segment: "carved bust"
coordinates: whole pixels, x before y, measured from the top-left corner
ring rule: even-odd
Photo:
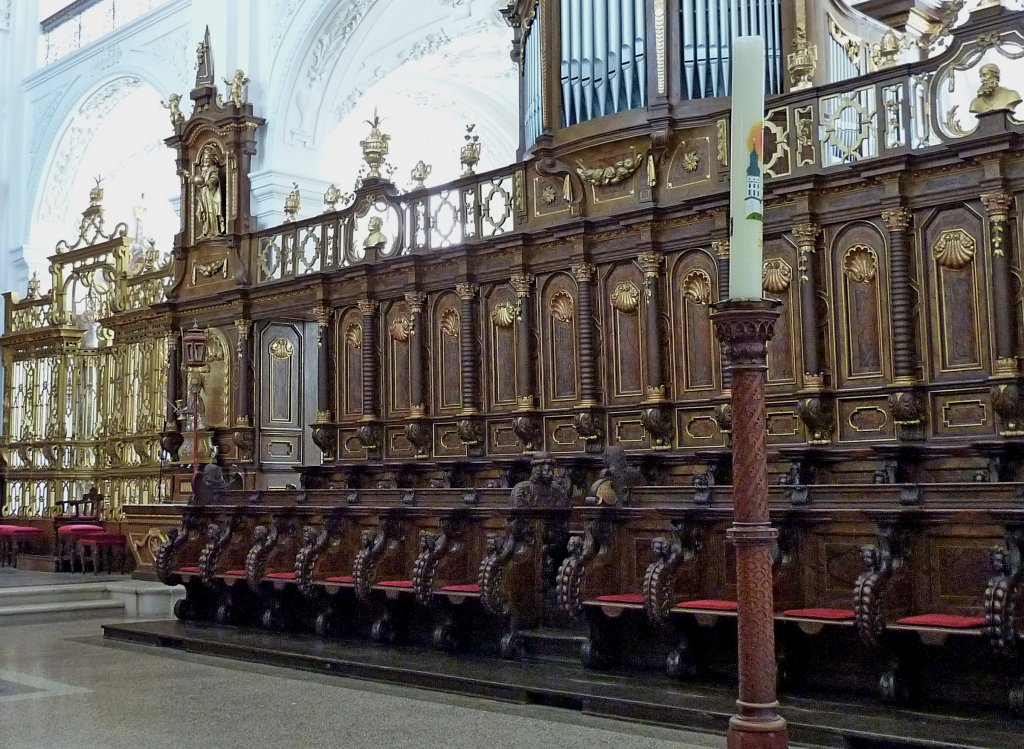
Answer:
[[[1005,110],[1013,111],[1022,100],[1020,94],[1014,90],[1000,86],[1000,69],[996,64],[988,63],[981,66],[979,72],[981,83],[977,95],[971,103],[970,112],[977,114]]]
[[[382,232],[383,222],[380,217],[374,216],[369,219],[368,226],[368,234],[363,243],[364,248],[382,248],[387,242],[387,236]]]
[[[568,507],[569,492],[563,481],[555,481],[554,470],[554,461],[549,453],[541,451],[536,453],[531,461],[531,474],[528,480],[517,483],[511,492],[511,503],[513,507],[532,507],[549,508]]]

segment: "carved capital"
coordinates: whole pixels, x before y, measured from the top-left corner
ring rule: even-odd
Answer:
[[[465,301],[473,299],[477,293],[479,287],[475,284],[466,282],[464,283],[460,283],[456,285],[456,292],[461,301]]]
[[[420,292],[407,292],[404,297],[412,315],[416,315],[421,314],[426,300],[426,295]]]
[[[730,252],[730,245],[729,240],[714,240],[711,244],[712,250],[719,259],[728,259]]]
[[[802,253],[804,251],[813,253],[816,248],[816,242],[821,230],[817,224],[812,223],[796,224],[792,228],[792,234]]]
[[[592,282],[595,274],[595,268],[592,264],[586,263],[571,265],[571,272],[575,280],[580,283],[588,283]]]
[[[313,313],[318,325],[318,327],[322,329],[327,328],[330,323],[332,314],[332,310],[323,306],[317,306],[313,308]]]
[[[516,273],[511,276],[510,283],[520,299],[529,296],[531,287],[533,283],[534,279],[533,275],[525,273]]]
[[[233,321],[237,331],[238,339],[240,343],[248,339],[250,332],[252,321],[244,319],[237,319]],[[170,343],[170,337],[168,341]]]
[[[895,234],[904,232],[909,228],[912,218],[912,214],[910,210],[904,207],[899,207],[892,209],[884,210],[881,215],[890,233]]]
[[[994,222],[1000,222],[1008,220],[1009,210],[1012,203],[1012,197],[1006,192],[1000,190],[981,194],[981,200],[988,212],[990,220]]]
[[[167,333],[166,340],[169,353],[178,350],[180,343],[180,334],[177,332]]]
[[[378,306],[378,302],[374,300],[365,299],[358,301],[357,305],[363,316],[370,316],[376,313]]]
[[[638,257],[638,263],[647,278],[652,278],[657,276],[662,265],[663,257],[659,252],[643,252]]]
[[[730,300],[712,305],[714,311],[711,316],[715,327],[716,334],[722,344],[722,354],[727,370],[738,369],[755,369],[767,367],[767,342],[774,336],[774,325],[778,318],[781,303],[771,300],[746,301],[738,302]]]

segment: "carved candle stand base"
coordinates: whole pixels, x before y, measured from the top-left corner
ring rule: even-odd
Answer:
[[[730,300],[714,304],[712,318],[721,345],[725,369],[732,374],[732,415],[734,522],[727,535],[736,546],[737,575],[739,691],[738,713],[731,718],[727,735],[728,749],[780,749],[788,746],[788,732],[785,720],[777,714],[776,671],[773,612],[772,547],[778,532],[769,523],[765,391],[765,377],[767,369],[767,343],[772,337],[781,304],[774,300]]]

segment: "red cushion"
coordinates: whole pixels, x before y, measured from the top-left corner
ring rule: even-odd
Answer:
[[[806,608],[804,609],[790,609],[783,612],[785,616],[797,617],[826,620],[853,620],[855,616],[853,609],[831,608]]]
[[[376,584],[382,587],[409,589],[413,588],[413,582],[410,580],[404,580],[400,581],[383,581]]]
[[[642,605],[644,601],[643,595],[636,593],[628,593],[624,594],[619,594],[598,596],[596,600],[599,602],[633,604]]]
[[[297,577],[294,572],[275,572],[264,575],[268,579],[289,580],[293,580]]]
[[[200,568],[197,566],[188,566],[180,568],[179,572],[189,574],[196,574],[200,573]]]
[[[688,601],[676,604],[675,608],[701,609],[717,611],[733,611],[737,610],[737,603],[732,601],[713,599],[701,599],[699,600]]]
[[[27,535],[42,534],[41,530],[36,528],[20,526],[0,526],[0,535]]]
[[[985,618],[981,616],[967,616],[951,614],[926,614],[902,618],[897,621],[898,624],[929,627],[941,627],[961,629],[977,628],[985,625]]]
[[[477,584],[463,584],[461,585],[454,585],[444,586],[441,590],[445,592],[464,593],[480,593],[480,586]]]
[[[331,583],[335,583],[350,584],[354,582],[354,578],[351,576],[341,576],[337,577],[332,577],[326,578],[325,582]]]
[[[246,576],[246,572],[243,570],[231,570],[220,573],[225,576],[238,577],[242,577]]]
[[[86,543],[112,544],[124,544],[126,540],[125,536],[121,534],[111,533],[93,533],[91,534],[86,534],[86,538],[81,540]]]
[[[74,533],[101,533],[106,531],[102,526],[85,524],[70,524],[68,525],[60,526],[57,530],[58,535]]]

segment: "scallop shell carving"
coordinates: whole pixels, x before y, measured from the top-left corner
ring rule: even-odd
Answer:
[[[873,249],[864,245],[855,245],[849,249],[845,255],[843,264],[846,275],[855,283],[870,283],[874,281],[877,273],[877,257]]]
[[[631,282],[624,282],[616,285],[613,290],[610,296],[612,306],[617,310],[625,314],[633,314],[638,310],[639,306],[640,293],[636,285]]]
[[[442,312],[440,318],[440,328],[443,334],[452,338],[457,338],[459,334],[460,320],[459,314],[456,309],[449,307]]]
[[[401,343],[407,342],[413,333],[413,324],[406,316],[400,316],[393,321],[389,328],[389,332],[392,339]]]
[[[777,294],[781,294],[787,291],[792,281],[793,273],[793,268],[784,260],[779,258],[775,258],[764,261],[762,275],[763,289],[770,293]]]
[[[967,266],[975,256],[977,247],[975,239],[963,229],[958,228],[951,230],[947,230],[940,233],[932,248],[933,256],[942,267],[954,270],[959,270]]]
[[[360,349],[362,344],[363,337],[362,328],[358,323],[351,323],[346,327],[345,334],[345,344],[354,349]]]
[[[707,273],[702,270],[693,270],[684,279],[682,285],[682,291],[685,297],[694,303],[701,305],[706,305],[710,303],[712,289],[711,280]]]
[[[500,328],[509,328],[513,326],[517,316],[517,312],[515,306],[508,302],[501,302],[494,307],[491,314],[492,321]]]
[[[290,340],[283,338],[276,338],[269,344],[269,353],[275,358],[281,360],[286,360],[291,358],[294,353],[294,347]]]
[[[574,312],[574,302],[572,297],[568,292],[560,291],[552,296],[550,304],[550,312],[553,318],[561,323],[572,321]]]

